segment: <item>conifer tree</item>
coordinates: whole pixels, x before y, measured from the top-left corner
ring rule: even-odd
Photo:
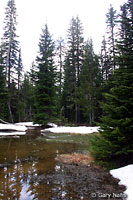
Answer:
[[[101,75],[99,66],[98,57],[99,56],[95,55],[93,48],[92,40],[89,40],[85,43],[84,48],[83,64],[80,76],[79,98],[79,103],[81,107],[83,118],[82,120],[87,123],[91,125],[93,125],[95,121],[98,121],[99,114],[99,103],[100,97]]]
[[[69,111],[73,117],[72,122],[79,123],[80,121],[80,107],[78,106],[77,99],[77,88],[78,88],[80,84],[80,80],[79,78],[82,66],[83,50],[83,42],[82,29],[82,25],[79,18],[78,17],[76,18],[72,18],[69,30],[68,31],[68,52],[67,52],[65,65],[64,76],[65,81],[67,81],[68,76],[70,76],[71,82],[67,83],[71,86],[64,86],[64,89],[66,89],[67,87],[71,88],[71,93],[68,91],[64,91],[64,94],[69,95],[64,98],[64,109],[66,114],[68,110],[68,109],[66,106],[66,104],[69,108]],[[68,116],[67,117],[70,121],[70,117]],[[74,115],[72,114],[73,112],[74,114]]]
[[[110,72],[111,65],[110,60],[110,56],[108,54],[107,43],[105,37],[105,35],[102,42],[101,50],[100,61],[100,62],[102,77],[104,83],[105,80],[109,80],[108,79]]]
[[[71,66],[70,55],[68,54],[65,59],[64,64],[64,79],[63,88],[62,103],[64,115],[65,120],[68,122],[73,122],[74,124],[75,120],[75,84],[76,80],[75,75],[75,71],[72,65]]]
[[[16,10],[15,1],[13,0],[8,0],[8,1],[5,14],[5,19],[4,24],[5,22],[4,31],[4,32],[2,40],[3,52],[3,56],[4,60],[3,60],[5,68],[6,76],[6,83],[8,90],[8,103],[7,101],[8,107],[9,117],[9,121],[13,122],[14,121],[13,116],[13,111],[11,107],[12,92],[11,91],[12,85],[16,84],[16,70],[18,66],[18,53],[19,49],[18,47],[19,43],[17,39],[16,28],[17,23],[16,20]]]
[[[35,86],[33,85],[33,81],[32,81],[29,73],[25,73],[24,76],[24,80],[22,84],[20,92],[20,96],[22,99],[22,101],[20,101],[21,107],[20,105],[21,121],[32,121],[33,119],[34,110],[35,96]]]
[[[117,18],[116,9],[115,11],[113,7],[111,4],[108,12],[106,15],[107,31],[108,39],[107,43],[108,41],[108,52],[110,59],[110,70],[115,70],[116,64],[115,58],[116,52],[115,47],[116,41],[115,43],[116,37],[116,31],[115,29],[117,24],[116,22]]]
[[[15,69],[17,68],[18,62],[18,53],[19,49],[18,46],[18,42],[16,32],[16,27],[17,23],[16,18],[16,10],[15,1],[13,0],[9,0],[7,4],[5,15],[4,25],[5,24],[4,30],[4,34],[2,39],[2,43],[4,48],[4,62],[6,66],[6,76],[8,88],[10,88],[11,81],[13,80]]]
[[[35,100],[36,111],[34,117],[34,122],[45,126],[48,122],[52,122],[55,121],[56,117],[56,95],[55,80],[56,76],[55,67],[53,60],[54,52],[54,43],[50,34],[48,30],[48,26],[46,24],[45,27],[42,31],[42,34],[40,38],[39,47],[39,55],[36,60],[37,64],[37,68],[38,68],[36,85]]]
[[[102,119],[100,135],[92,137],[91,144],[91,152],[98,160],[121,159],[121,161],[126,161],[131,164],[133,156],[133,119],[132,113],[133,101],[133,66],[132,68],[133,62],[133,31],[132,33],[133,27],[133,16],[132,1],[129,0],[127,4],[126,2],[121,8],[120,23],[121,28],[120,31],[120,37],[117,46],[119,52],[119,56],[117,58],[117,64],[119,67],[114,71],[112,75],[112,80],[107,84],[110,84],[111,88],[109,92],[104,94],[106,101],[102,105],[103,110],[104,114],[101,119]]]
[[[35,84],[37,80],[37,65],[36,67],[35,62],[32,62],[32,63],[29,74],[32,85],[35,86]]]
[[[62,100],[63,84],[63,77],[64,73],[63,68],[64,59],[65,51],[65,45],[64,40],[60,37],[56,42],[56,55],[57,59],[56,57],[57,61],[57,99],[58,97],[57,104],[57,112],[60,117],[59,117],[61,121],[63,116],[62,109],[63,109],[62,104]]]
[[[65,52],[64,47],[65,49],[64,45],[64,41],[61,37],[58,41],[57,39],[57,43],[56,47],[57,51],[56,52],[58,59],[57,67],[58,65],[59,67],[59,71],[58,76],[59,82],[58,80],[59,84],[59,90],[60,96],[62,92],[62,88],[63,76],[63,65],[64,57],[63,59],[64,55],[64,50]]]

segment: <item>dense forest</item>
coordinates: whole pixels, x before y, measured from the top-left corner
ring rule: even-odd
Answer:
[[[32,121],[44,126],[49,122],[54,122],[60,124],[82,124],[93,125],[100,123],[101,130],[100,135],[92,138],[91,142],[92,146],[91,151],[94,156],[99,159],[104,159],[122,155],[129,156],[133,154],[133,119],[132,115],[133,95],[133,0],[129,0],[120,7],[120,14],[111,5],[106,15],[107,31],[101,42],[101,50],[98,56],[94,51],[93,46],[93,42],[90,38],[85,42],[82,23],[77,15],[77,18],[72,17],[67,32],[67,40],[61,38],[56,41],[53,40],[48,28],[48,23],[43,27],[39,42],[39,52],[31,67],[29,72],[25,72],[21,55],[21,48],[18,35],[16,34],[17,26],[16,20],[17,16],[15,2],[14,0],[9,0],[6,9],[4,23],[4,32],[0,44],[0,119],[13,123],[23,121]]]

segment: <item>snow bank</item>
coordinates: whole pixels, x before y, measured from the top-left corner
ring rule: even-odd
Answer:
[[[28,129],[24,126],[16,124],[4,124],[0,123],[0,130],[11,130],[24,132]]]
[[[39,124],[35,124],[32,122],[20,122],[18,123],[17,124],[17,125],[26,126],[34,126],[32,127],[37,126],[41,126]],[[53,127],[57,127],[57,125],[53,123],[48,123],[49,126]]]
[[[125,194],[127,194],[128,197],[127,200],[132,200],[133,198],[133,165],[129,165],[124,167],[116,169],[110,171],[111,175],[115,177],[116,178],[120,179],[119,185],[120,184],[125,185],[127,187],[127,191],[126,189]]]
[[[39,124],[33,124],[33,122],[18,122],[20,123],[16,123],[16,125],[25,126],[39,126]]]
[[[15,131],[17,132],[0,132],[0,136],[17,136],[15,135],[19,136],[24,135],[27,133],[25,132],[19,132]]]
[[[45,132],[60,133],[68,133],[83,134],[87,134],[94,133],[98,132],[98,131],[100,127],[96,126],[98,127],[88,127],[84,126],[74,127],[65,127],[61,126],[63,127],[58,127],[50,128],[43,130],[40,132]]]
[[[53,127],[52,128],[48,128],[44,130],[42,130],[42,132],[46,132],[59,133],[68,133],[83,134],[87,134],[94,133],[98,132],[98,131],[100,127],[96,126],[97,127],[88,127],[84,126],[74,127],[58,127],[56,124],[50,123],[47,124]],[[40,126],[37,124],[33,124],[33,122],[19,122],[21,123],[11,124],[4,124],[0,123],[0,130],[5,130],[9,131],[9,130],[15,133],[14,131],[21,132],[25,132],[27,130],[27,126]],[[3,135],[5,135],[5,132],[3,132]],[[2,133],[1,134],[2,136]]]
[[[48,123],[48,125],[54,128],[58,127],[57,126],[56,124],[52,123]]]
[[[21,122],[19,123],[9,124],[11,123],[6,124],[0,123],[0,129],[1,133],[0,131],[0,136],[4,136],[2,135],[6,136],[17,135],[22,135],[26,134],[26,130],[28,129],[28,126],[34,127],[35,126],[39,126],[39,124],[33,124],[33,122]],[[57,125],[52,123],[47,124],[53,127],[57,127]],[[4,132],[1,131],[5,130],[4,131]],[[9,131],[11,132],[8,132]]]

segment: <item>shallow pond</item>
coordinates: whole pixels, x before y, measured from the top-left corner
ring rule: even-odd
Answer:
[[[43,174],[55,173],[58,169],[58,165],[55,161],[55,158],[58,154],[75,152],[77,148],[76,144],[47,143],[47,142],[37,140],[35,137],[29,136],[24,136],[19,138],[10,138],[0,139],[0,200],[11,199],[29,200],[36,199],[42,200],[49,199],[54,191],[54,187],[48,183],[44,184],[30,183],[30,177],[34,175],[34,176],[38,176]]]
[[[57,163],[54,158],[60,154],[77,152],[83,150],[81,145],[73,143],[52,143],[37,139],[38,138],[34,136],[27,135],[19,138],[6,138],[0,139],[0,200],[67,200],[72,199],[76,200],[81,199],[86,199],[90,200],[95,198],[91,196],[94,192],[98,191],[97,196],[100,192],[103,193],[108,187],[108,192],[116,191],[120,192],[124,190],[124,188],[119,188],[117,182],[113,179],[106,173],[98,169],[77,166]],[[100,199],[98,197],[94,199]]]

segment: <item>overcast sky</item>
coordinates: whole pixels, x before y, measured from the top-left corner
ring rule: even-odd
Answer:
[[[101,45],[102,37],[105,33],[106,26],[105,22],[106,20],[105,16],[111,3],[115,9],[119,11],[119,7],[126,1],[124,0],[15,0],[16,5],[17,9],[17,16],[18,14],[17,21],[18,21],[17,30],[19,36],[19,40],[21,45],[23,62],[25,69],[30,68],[32,62],[35,58],[37,53],[38,47],[39,38],[41,33],[41,27],[42,29],[47,22],[50,33],[53,35],[53,39],[57,40],[60,36],[65,38],[67,33],[72,16],[76,17],[78,15],[83,25],[84,31],[84,35],[85,39],[91,37],[93,40],[95,52],[98,53]],[[8,0],[0,0],[0,39],[3,34],[3,22],[5,10]]]

